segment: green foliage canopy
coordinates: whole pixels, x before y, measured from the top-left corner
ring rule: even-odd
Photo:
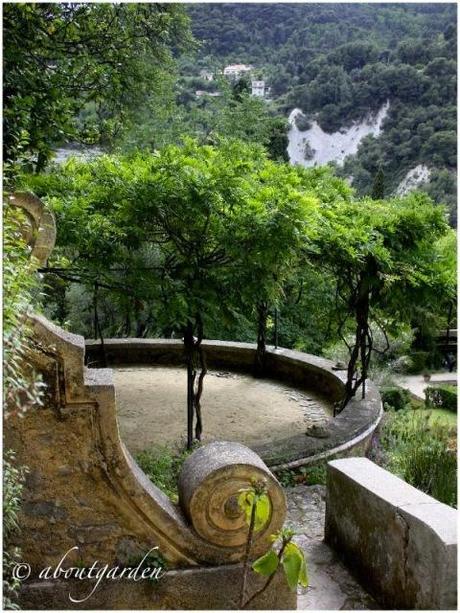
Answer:
[[[121,128],[126,108],[140,101],[153,84],[158,82],[171,64],[173,46],[185,46],[189,40],[187,19],[180,5],[156,4],[36,3],[6,3],[3,10],[4,69],[4,162],[29,162],[39,169],[44,167],[50,156],[52,145],[78,135],[94,140],[95,134],[104,133],[108,139]],[[77,115],[89,101],[97,108],[97,124],[78,126]]]
[[[129,156],[102,156],[91,162],[71,160],[51,173],[24,177],[23,186],[33,190],[50,204],[57,214],[61,251],[55,266],[77,274],[90,286],[96,281],[161,306],[155,316],[179,331],[198,311],[212,323],[218,313],[225,318],[234,318],[236,308],[248,303],[248,296],[257,290],[262,297],[273,299],[279,294],[284,276],[288,273],[301,243],[314,227],[318,202],[313,189],[307,189],[304,171],[269,161],[262,148],[235,141],[222,141],[218,146],[199,145],[188,139],[182,147],[170,146],[155,154],[140,153]]]

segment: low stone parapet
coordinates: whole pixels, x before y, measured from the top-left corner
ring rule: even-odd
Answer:
[[[383,607],[393,609],[456,609],[457,598],[457,535],[456,528],[457,514],[455,510],[425,494],[365,458],[350,458],[328,462],[325,539],[343,558]]]
[[[360,391],[338,415],[328,423],[326,436],[307,436],[303,433],[255,444],[251,447],[274,472],[306,465],[313,465],[331,458],[364,454],[383,413],[380,395],[372,381],[366,380],[366,397],[362,399]],[[347,371],[336,369],[333,362],[322,357],[287,349],[268,346],[266,354],[266,376],[296,386],[300,389],[312,390],[334,403],[343,397]],[[109,366],[124,365],[184,365],[183,343],[177,339],[161,339],[117,338],[104,340],[105,363]],[[203,342],[208,367],[212,369],[227,369],[245,373],[253,373],[256,350],[256,344],[213,340],[207,340]],[[104,362],[100,340],[85,340],[87,366],[98,367]]]

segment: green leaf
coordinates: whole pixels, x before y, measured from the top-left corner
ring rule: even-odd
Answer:
[[[293,590],[295,590],[299,582],[304,557],[297,546],[290,542],[286,547],[283,555],[282,562],[284,570],[289,587]]]
[[[275,572],[278,567],[279,561],[277,554],[272,550],[271,550],[259,558],[253,563],[252,567],[254,571],[261,575],[266,576],[271,576]]]
[[[309,583],[306,560],[304,554],[302,553],[303,560],[301,566],[298,582],[300,586],[305,588],[308,587]]]
[[[255,495],[253,491],[249,490],[242,490],[238,498],[238,504],[241,510],[245,513],[246,521],[249,525],[250,521],[251,513]]]
[[[262,529],[267,523],[270,517],[271,506],[269,498],[266,494],[262,494],[260,497],[256,498],[256,511],[255,518],[254,531],[256,532]]]

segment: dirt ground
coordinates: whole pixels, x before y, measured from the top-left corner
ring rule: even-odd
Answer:
[[[249,446],[286,438],[295,434],[304,432],[309,424],[324,421],[331,412],[330,406],[316,395],[273,380],[260,380],[247,375],[225,372],[211,372],[205,378],[202,400],[203,432],[203,442],[218,440],[238,441]],[[185,440],[186,426],[186,369],[175,367],[114,367],[114,374],[120,435],[130,451],[136,453],[152,446],[181,444]]]

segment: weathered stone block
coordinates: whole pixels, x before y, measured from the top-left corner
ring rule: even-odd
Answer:
[[[189,569],[168,572],[157,581],[104,580],[87,600],[82,599],[91,593],[94,583],[79,580],[30,582],[23,584],[20,594],[20,604],[23,609],[41,610],[45,609],[60,610],[74,609],[99,610],[166,610],[170,609],[191,610],[238,610],[238,605],[242,568],[242,564],[217,567]],[[282,572],[278,572],[268,589],[253,601],[248,608],[263,610],[296,610],[297,594],[289,589]],[[263,585],[266,579],[252,572],[249,578],[247,594],[252,594]],[[69,598],[69,592],[74,600],[84,600],[80,603],[72,603]]]
[[[351,458],[329,462],[328,470],[325,537],[327,542],[333,546],[384,607],[398,609],[456,609],[457,576],[456,563],[457,552],[456,511],[425,494],[364,458]]]
[[[244,513],[239,507],[237,502],[240,491],[250,486],[253,479],[265,481],[270,507],[270,517],[265,526],[254,535],[253,552],[260,553],[270,547],[272,534],[276,533],[283,527],[286,511],[286,500],[281,486],[258,456],[252,451],[243,445],[233,442],[218,441],[197,449],[184,463],[179,480],[179,501],[184,512],[199,535],[210,542],[225,547],[246,545],[248,529]]]

